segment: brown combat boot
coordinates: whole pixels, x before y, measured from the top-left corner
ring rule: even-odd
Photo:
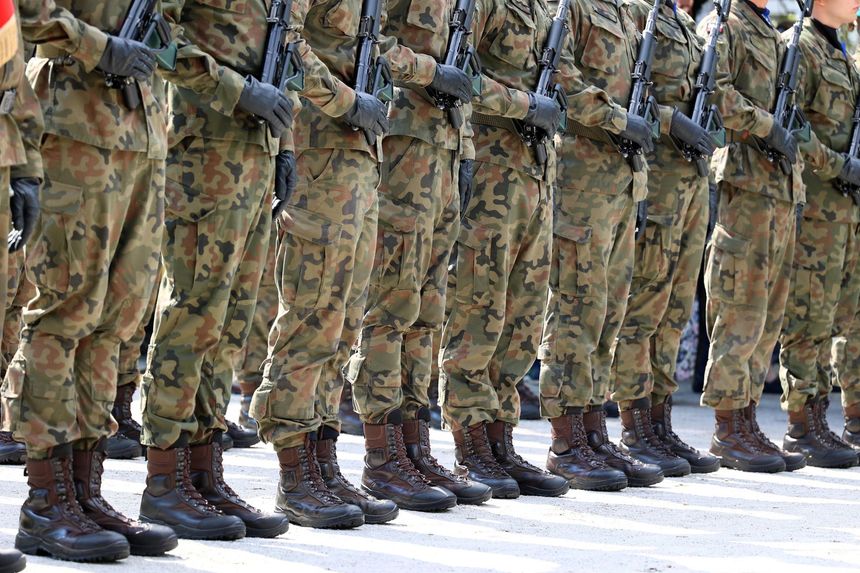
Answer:
[[[86,516],[76,499],[73,478],[73,455],[71,443],[52,448],[48,459],[42,460],[28,459],[26,463],[28,477],[29,493],[28,498],[21,508],[18,533],[15,542],[15,547],[26,554],[35,555],[43,552],[57,559],[87,562],[114,561],[126,558],[130,553],[129,543],[124,536],[112,531],[106,531]]]
[[[828,395],[821,395],[813,402],[813,412],[821,434],[825,441],[832,447],[839,449],[849,449],[854,450],[854,447],[840,436],[831,430],[827,417],[827,413],[830,403]]]
[[[517,482],[521,494],[528,495],[551,497],[561,496],[568,492],[570,487],[567,479],[548,472],[531,464],[515,452],[512,435],[513,425],[501,420],[487,424],[487,434],[493,454],[502,469]]]
[[[362,488],[378,498],[391,500],[404,509],[433,512],[445,510],[455,506],[457,502],[456,496],[450,491],[434,486],[419,473],[408,456],[403,438],[403,428],[400,410],[395,410],[386,415],[384,422],[380,424],[364,423],[365,447],[366,445],[365,466],[362,476]]]
[[[85,515],[103,529],[116,532],[124,536],[129,543],[131,555],[148,556],[161,555],[177,547],[178,539],[175,533],[168,527],[158,525],[141,523],[128,518],[114,509],[102,496],[101,487],[105,454],[105,440],[100,440],[94,450],[75,450],[73,454],[73,476],[77,500]]]
[[[552,441],[547,458],[547,469],[552,473],[567,479],[571,488],[595,491],[618,491],[627,487],[627,478],[622,471],[609,467],[589,446],[583,425],[582,408],[567,408],[567,414],[550,420]]]
[[[621,471],[626,475],[628,487],[647,487],[663,481],[664,476],[659,466],[644,463],[623,453],[609,438],[606,422],[607,414],[601,406],[591,406],[583,415],[583,423],[589,446],[599,458],[610,467]]]
[[[287,532],[290,522],[286,517],[279,515],[264,514],[244,501],[224,480],[223,460],[219,437],[217,431],[210,444],[193,445],[190,449],[190,467],[192,484],[207,502],[226,515],[238,517],[245,525],[246,537],[273,538]]]
[[[9,464],[13,465],[24,464],[26,459],[26,445],[15,440],[11,431],[0,431],[0,464]]]
[[[113,459],[133,459],[144,455],[144,449],[140,442],[141,434],[141,426],[133,419],[131,409],[134,394],[136,390],[136,384],[131,383],[118,387],[111,413],[118,423],[118,429],[116,433],[108,438],[105,451],[108,458]]]
[[[634,400],[631,409],[621,409],[620,414],[622,433],[620,447],[623,452],[645,463],[659,466],[665,477],[681,477],[691,474],[690,464],[684,459],[674,454],[659,438],[654,431],[650,415],[651,408],[650,399],[646,397]]]
[[[501,499],[514,499],[520,496],[520,490],[516,480],[506,473],[494,456],[486,432],[486,424],[481,422],[460,430],[454,430],[453,435],[455,446],[455,461],[454,472],[473,481],[485,484],[491,488],[493,497]]]
[[[809,399],[801,410],[788,412],[789,424],[783,443],[785,451],[798,453],[804,455],[809,466],[828,468],[849,468],[857,464],[857,453],[849,447],[841,447],[827,438],[817,418],[819,406],[817,399]]]
[[[730,468],[750,472],[772,473],[785,471],[785,463],[782,456],[765,449],[752,434],[743,409],[715,410],[716,426],[711,445],[710,452],[720,459],[722,467]]]
[[[791,452],[787,452],[779,447],[770,440],[761,429],[757,421],[756,412],[756,404],[752,401],[744,410],[744,415],[747,421],[747,426],[751,435],[758,443],[763,451],[773,453],[782,457],[785,464],[785,471],[793,472],[806,466],[806,458],[803,454]]]
[[[431,452],[430,437],[430,426],[431,416],[428,408],[423,407],[418,410],[417,419],[404,421],[403,426],[404,440],[407,454],[415,467],[428,482],[453,493],[457,498],[457,504],[477,505],[488,501],[492,496],[492,489],[486,485],[455,474],[440,464]]]
[[[860,403],[858,403],[844,408],[844,416],[845,422],[842,439],[857,451],[860,451]]]
[[[236,516],[226,515],[209,503],[196,489],[191,481],[190,470],[190,451],[186,444],[187,436],[183,437],[173,448],[163,450],[153,447],[148,448],[146,487],[141,497],[140,520],[149,523],[165,525],[173,529],[180,538],[189,539],[220,540],[235,540],[245,537],[246,531],[243,521]]]
[[[673,454],[686,460],[689,464],[693,473],[711,473],[717,471],[720,466],[720,461],[715,456],[701,452],[684,442],[673,430],[671,414],[672,410],[672,396],[668,396],[663,402],[651,405],[651,421],[654,432],[660,440]]]
[[[376,499],[355,487],[342,475],[337,458],[336,443],[339,433],[333,428],[324,425],[320,430],[319,438],[315,443],[315,455],[326,485],[332,493],[345,502],[360,507],[364,515],[364,524],[379,524],[386,523],[396,518],[399,513],[398,507],[393,501]]]
[[[358,414],[354,411],[352,396],[352,384],[348,383],[344,383],[339,407],[338,418],[341,424],[340,432],[348,435],[363,436],[363,427],[362,422]]]
[[[277,452],[280,468],[280,477],[276,501],[276,511],[285,514],[292,523],[306,527],[340,529],[355,528],[365,523],[363,511],[360,507],[346,502],[335,495],[325,484],[315,453],[316,435],[306,434],[302,445],[283,449]]]

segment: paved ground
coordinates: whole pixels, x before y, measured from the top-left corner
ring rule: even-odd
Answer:
[[[179,548],[164,558],[130,558],[116,565],[78,565],[31,557],[28,571],[201,572],[277,571],[472,572],[628,571],[761,572],[857,571],[860,560],[860,527],[856,517],[860,511],[860,467],[849,470],[805,469],[795,473],[764,476],[725,470],[709,475],[667,480],[658,486],[615,493],[572,492],[560,499],[523,498],[513,501],[492,501],[481,507],[460,507],[442,514],[403,513],[388,526],[365,526],[345,533],[293,527],[279,539],[232,542],[181,541]],[[271,508],[277,473],[275,458],[267,447],[259,445],[251,449],[226,452],[227,480],[248,500],[264,508]],[[106,496],[122,511],[135,516],[145,476],[144,461],[110,461],[107,465]],[[0,547],[13,544],[18,508],[27,491],[20,467],[0,467]],[[696,398],[688,393],[677,400],[675,425],[681,434],[698,447],[706,447],[712,427],[710,412],[696,406]],[[548,444],[549,426],[544,422],[526,422],[517,430],[516,449],[536,465],[543,462]],[[360,477],[362,448],[359,438],[344,436],[339,449],[346,476],[356,482]],[[785,424],[775,396],[767,396],[761,415],[764,429],[773,437],[781,437]],[[450,463],[453,447],[450,433],[434,432],[432,438],[441,461]],[[831,412],[831,425],[841,427],[838,412]],[[619,435],[618,421],[610,421],[610,434]]]

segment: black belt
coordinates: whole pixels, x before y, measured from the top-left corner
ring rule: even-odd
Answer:
[[[16,99],[16,89],[9,89],[11,90],[0,91],[0,115],[8,115],[12,110],[14,106]]]

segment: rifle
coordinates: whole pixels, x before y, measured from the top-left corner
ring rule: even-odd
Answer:
[[[849,158],[858,158],[860,153],[860,96],[858,96],[852,118],[852,132],[848,155]],[[835,188],[845,196],[850,196],[855,203],[860,207],[860,187],[851,184],[840,179],[836,178],[833,183]]]
[[[175,69],[178,48],[173,40],[170,27],[155,7],[158,0],[133,0],[130,6],[120,31],[118,37],[143,43],[155,51],[158,65],[164,69],[171,70]],[[137,109],[141,103],[138,91],[131,78],[118,76],[113,74],[106,74],[105,79],[107,86],[112,89],[121,89],[126,107],[131,110]]]
[[[476,51],[468,42],[475,14],[476,0],[457,0],[449,25],[449,37],[447,49],[443,63],[450,66],[455,66],[467,74],[472,80],[472,97],[480,96],[482,87],[481,65]],[[460,101],[452,96],[432,90],[427,90],[439,110],[447,110],[450,123],[456,130],[462,126],[464,119],[460,108]]]
[[[799,141],[806,142],[810,140],[811,134],[811,128],[802,111],[795,103],[795,98],[798,79],[798,68],[801,55],[799,51],[799,43],[803,25],[803,19],[811,14],[813,0],[797,0],[802,14],[793,27],[791,39],[788,43],[777,82],[777,100],[773,113],[774,121],[792,133]],[[771,163],[778,164],[781,171],[788,176],[791,172],[791,166],[786,157],[759,139],[757,143]]]
[[[703,55],[695,86],[696,93],[691,120],[708,132],[718,147],[726,147],[726,132],[717,106],[711,103],[710,99],[715,90],[716,78],[716,69],[718,58],[717,43],[725,21],[729,16],[732,0],[714,0],[716,15],[715,23],[711,29],[706,49]],[[708,160],[687,144],[681,144],[681,151],[688,162],[695,161],[697,172],[700,177],[706,177],[710,174]]]
[[[381,11],[383,0],[364,0],[362,4],[361,17],[357,36],[358,40],[355,69],[355,81],[354,88],[356,92],[372,95],[387,104],[394,99],[394,87],[390,67],[385,57],[381,56],[373,58],[373,50],[375,45],[379,43]],[[373,146],[376,142],[376,137],[370,130],[365,130],[364,134],[369,145]]]
[[[568,34],[567,17],[569,9],[569,0],[561,0],[558,5],[557,14],[553,19],[538,67],[539,73],[537,87],[534,93],[556,100],[562,111],[562,118],[559,125],[558,131],[564,133],[567,127],[567,97],[562,87],[557,83],[551,83],[554,75],[558,70],[558,66],[564,42]],[[547,160],[546,146],[549,135],[536,127],[520,121],[515,121],[515,125],[521,138],[527,145],[535,147],[536,158],[539,164],[544,165]]]
[[[304,69],[302,61],[294,43],[285,41],[286,35],[290,28],[290,15],[292,0],[273,0],[267,20],[268,28],[263,66],[260,78],[260,82],[276,86],[280,92],[291,91],[302,91],[304,87]],[[258,124],[264,124],[265,120],[257,118]]]

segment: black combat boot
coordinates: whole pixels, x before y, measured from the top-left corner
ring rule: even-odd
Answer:
[[[0,573],[18,573],[25,569],[27,561],[25,556],[20,551],[12,549],[0,549]]]
[[[831,430],[827,417],[827,412],[830,403],[828,395],[824,395],[818,397],[813,403],[813,412],[821,434],[826,443],[837,449],[848,449],[856,452],[854,446],[846,441],[842,437]]]
[[[541,419],[540,406],[540,400],[525,379],[521,379],[516,388],[518,392],[520,400],[520,419],[525,420],[537,420]]]
[[[170,526],[180,538],[212,540],[235,540],[245,537],[246,529],[242,519],[231,515],[226,515],[209,503],[196,489],[191,481],[190,468],[190,450],[186,444],[187,436],[183,437],[173,448],[163,450],[153,447],[148,448],[146,487],[141,498],[140,521]]]
[[[108,458],[113,459],[130,459],[141,457],[144,449],[140,443],[141,431],[141,426],[133,419],[131,409],[134,394],[136,390],[136,384],[131,383],[118,387],[111,413],[118,423],[118,429],[115,435],[108,438],[105,451]]]
[[[668,396],[664,401],[658,404],[652,404],[651,411],[651,420],[655,434],[660,440],[673,454],[686,460],[689,464],[693,473],[709,473],[717,471],[720,466],[720,461],[714,456],[700,451],[685,443],[673,430],[671,414],[672,410],[672,396]]]
[[[258,443],[260,439],[255,429],[246,428],[229,420],[226,420],[227,430],[225,433],[229,435],[232,443],[232,447],[239,448],[249,448]]]
[[[499,464],[518,484],[521,494],[526,495],[553,497],[564,495],[569,489],[568,479],[552,474],[529,463],[515,452],[512,435],[513,425],[501,420],[487,424],[487,434],[493,454]]]
[[[442,511],[455,506],[457,502],[456,496],[447,490],[434,486],[419,473],[408,456],[403,438],[403,428],[400,410],[395,410],[387,414],[382,424],[364,424],[365,444],[366,448],[365,465],[362,477],[362,488],[378,498],[393,500],[400,508],[420,511]]]
[[[430,428],[431,416],[428,408],[423,407],[418,410],[417,419],[403,421],[403,431],[407,454],[415,467],[423,477],[433,485],[440,487],[453,493],[457,498],[457,504],[477,505],[484,503],[492,497],[492,489],[486,485],[455,474],[440,464],[436,458],[432,455],[430,441]]]
[[[630,409],[622,409],[620,413],[622,432],[620,447],[623,452],[643,462],[659,466],[666,477],[682,477],[691,473],[690,464],[684,459],[674,454],[658,437],[654,432],[650,415],[651,406],[649,398],[641,398],[634,401]]]
[[[848,468],[857,465],[857,453],[849,447],[845,448],[831,444],[825,435],[817,419],[817,411],[818,405],[816,399],[811,399],[806,402],[801,411],[788,411],[789,425],[784,438],[783,449],[788,452],[794,452],[804,455],[808,466],[827,468]]]
[[[295,447],[286,448],[277,452],[280,468],[280,478],[276,501],[276,511],[285,514],[292,523],[306,527],[340,529],[354,528],[364,524],[364,513],[360,507],[345,502],[335,495],[325,484],[315,454],[315,435],[306,434],[303,444]]]
[[[0,431],[0,464],[11,464],[13,465],[24,464],[26,459],[26,446],[22,443],[14,440],[12,432]]]
[[[658,466],[644,463],[623,453],[609,438],[606,423],[607,414],[601,406],[593,406],[583,413],[583,422],[589,445],[596,455],[610,467],[622,471],[627,478],[628,487],[646,487],[663,481],[664,477],[662,472]]]
[[[75,450],[73,454],[73,476],[77,500],[85,515],[103,529],[121,534],[127,539],[132,555],[147,556],[156,556],[161,555],[177,547],[178,539],[176,535],[169,527],[158,525],[141,523],[130,519],[117,511],[102,497],[101,490],[103,463],[105,459],[105,441],[101,440],[93,450]]]
[[[455,444],[455,461],[454,472],[458,475],[467,477],[471,480],[490,486],[493,498],[506,499],[514,499],[520,496],[520,489],[517,483],[501,466],[493,454],[486,432],[486,424],[481,422],[453,432],[453,436]]]
[[[547,460],[547,469],[554,474],[565,478],[573,489],[597,491],[618,491],[627,487],[628,482],[625,474],[621,471],[610,467],[601,459],[594,452],[589,446],[583,423],[582,408],[567,408],[567,414],[550,420],[552,429],[552,441]]]
[[[845,423],[842,438],[845,442],[852,446],[855,450],[860,451],[860,404],[855,404],[844,409],[844,415]]]
[[[238,517],[244,523],[247,537],[274,538],[286,532],[289,526],[289,520],[281,515],[264,514],[244,501],[224,480],[222,451],[217,431],[211,442],[190,447],[190,467],[192,484],[204,499],[210,504],[226,515]]]
[[[782,457],[785,464],[785,471],[793,472],[806,466],[806,458],[803,454],[785,451],[769,440],[769,439],[759,427],[756,416],[756,404],[752,402],[744,410],[744,414],[747,421],[749,432],[758,443],[763,451],[773,453]]]
[[[107,562],[127,558],[130,553],[129,543],[123,535],[102,529],[85,514],[76,499],[73,477],[73,455],[71,443],[52,448],[49,459],[41,460],[28,459],[26,463],[28,478],[29,496],[21,508],[18,533],[15,542],[15,547],[24,553],[32,555],[44,553],[58,559],[86,562]]]
[[[765,449],[753,435],[743,409],[715,410],[715,432],[712,438],[710,452],[721,460],[721,466],[748,472],[771,473],[785,471],[785,463],[783,457],[772,451]]]
[[[392,500],[381,500],[367,494],[354,486],[342,475],[337,458],[336,443],[339,433],[333,428],[324,425],[320,430],[319,438],[315,443],[315,455],[321,471],[322,476],[328,489],[344,502],[357,506],[364,512],[364,524],[379,524],[386,523],[396,518],[399,513],[398,507]]]
[[[348,435],[363,436],[363,426],[360,418],[354,410],[352,396],[352,387],[350,383],[344,383],[339,408],[338,418],[341,424],[340,432]]]

